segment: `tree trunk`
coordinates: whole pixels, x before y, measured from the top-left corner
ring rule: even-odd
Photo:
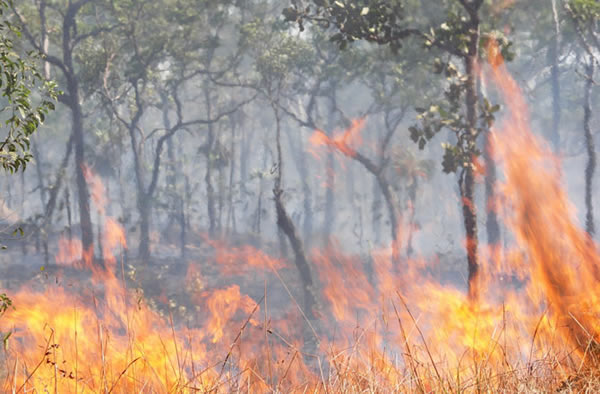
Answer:
[[[413,246],[413,236],[416,225],[415,221],[416,213],[416,208],[415,210],[418,187],[418,177],[413,175],[412,184],[408,188],[407,192],[408,196],[409,210],[409,225],[406,244],[406,253],[407,257],[411,257],[414,251]]]
[[[173,224],[180,221],[178,212],[179,208],[179,199],[177,195],[176,183],[177,179],[177,170],[173,139],[170,138],[166,140],[167,146],[167,153],[168,161],[166,171],[166,182],[168,199],[167,218],[167,229],[170,229]],[[171,123],[169,117],[168,97],[166,93],[162,92],[161,94],[162,108],[162,116],[163,124],[166,130],[171,130]]]
[[[500,228],[498,220],[496,202],[495,185],[497,181],[496,165],[493,159],[493,148],[490,142],[490,131],[489,129],[485,132],[483,156],[486,170],[485,179],[485,200],[487,204],[486,209],[487,209],[486,230],[488,244],[492,247],[497,247],[500,242]]]
[[[306,256],[303,243],[297,232],[295,227],[286,210],[282,200],[283,191],[282,187],[283,175],[283,166],[281,142],[281,127],[278,109],[274,104],[272,105],[276,120],[277,169],[277,173],[273,190],[277,219],[278,228],[287,236],[295,256],[295,264],[299,272],[303,287],[304,303],[304,310],[307,317],[312,320],[315,316],[316,299],[314,295],[313,281],[309,263]]]
[[[586,230],[589,235],[593,236],[595,232],[592,195],[593,177],[596,165],[596,157],[594,140],[591,129],[592,107],[591,101],[594,72],[594,58],[590,55],[589,63],[586,67],[586,74],[584,98],[584,131],[588,158],[588,162],[585,171],[585,193],[586,215]]]
[[[292,138],[292,133],[287,133],[288,145],[302,184],[303,200],[303,209],[304,213],[303,222],[303,236],[305,248],[310,249],[309,244],[312,231],[313,216],[312,203],[312,193],[309,182],[310,178],[308,165],[304,151],[304,145],[301,137]]]
[[[552,7],[554,30],[554,34],[548,49],[548,60],[552,63],[551,70],[552,102],[553,116],[552,120],[551,139],[555,152],[559,152],[560,148],[560,136],[559,132],[561,117],[561,96],[560,81],[559,58],[559,49],[560,27],[556,2],[556,0],[552,0]]]
[[[226,179],[225,172],[226,167],[221,163],[218,168],[218,215],[217,228],[220,238],[223,234],[223,214],[225,206],[225,177]]]
[[[215,194],[214,187],[212,183],[212,174],[213,166],[212,149],[213,151],[215,137],[213,123],[208,123],[208,134],[205,149],[206,166],[205,181],[207,197],[207,212],[209,220],[209,234],[212,238],[215,236],[217,224],[215,201]],[[204,94],[205,98],[206,114],[207,118],[211,119],[212,113],[210,93],[207,87],[205,87]]]
[[[140,235],[139,252],[139,256],[143,263],[148,264],[150,257],[150,224],[151,204],[148,197],[147,199],[144,193],[138,201],[138,209],[140,217]]]
[[[241,129],[241,134],[240,161],[240,193],[243,199],[247,199],[247,193],[246,184],[248,180],[248,168],[249,154],[251,150],[252,140],[243,126]]]
[[[498,218],[496,199],[496,192],[495,187],[497,180],[497,170],[494,158],[493,146],[491,142],[491,136],[492,122],[490,121],[487,125],[484,136],[482,152],[485,168],[485,199],[486,205],[485,207],[487,216],[486,219],[486,227],[487,243],[494,255],[499,251],[500,243],[500,228]],[[485,99],[486,93],[483,88],[481,78],[478,78],[478,92],[481,100]],[[500,258],[496,254],[493,259]]]
[[[392,260],[394,268],[399,266],[400,248],[400,238],[398,232],[399,228],[400,212],[398,211],[399,201],[395,193],[383,175],[383,171],[380,171],[375,174],[377,181],[385,200],[388,211],[390,222],[392,253]]]
[[[64,72],[67,84],[68,102],[72,115],[72,121],[73,139],[75,155],[75,165],[76,181],[78,192],[78,199],[81,233],[82,248],[85,253],[93,253],[93,230],[90,209],[90,197],[87,183],[84,174],[85,159],[84,152],[84,134],[83,113],[80,100],[79,84],[73,63],[72,42],[72,38],[71,34],[75,31],[75,16],[81,6],[81,3],[70,4],[65,15],[62,28],[62,50],[63,56]]]
[[[137,123],[141,117],[141,108],[138,107],[138,113],[136,114],[132,123],[128,124],[128,129],[133,156],[133,161],[136,184],[136,199],[140,223],[140,235],[138,249],[138,255],[144,264],[149,263],[150,253],[150,242],[149,238],[150,226],[151,204],[152,193],[146,191],[144,175],[142,152],[138,147],[136,135],[137,129]]]
[[[326,185],[325,208],[323,231],[324,241],[326,245],[328,244],[335,224],[335,214],[334,210],[335,200],[335,161],[334,154],[331,150],[327,155],[326,174]]]
[[[459,183],[466,239],[466,248],[468,267],[468,293],[471,300],[478,300],[478,243],[477,216],[474,198],[474,174],[473,167],[469,164],[463,171],[459,179]],[[478,112],[477,106],[478,102],[476,82],[478,77],[477,72],[477,64],[479,47],[480,29],[478,14],[478,9],[468,9],[470,16],[470,37],[468,49],[468,54],[465,58],[465,69],[467,78],[466,85],[466,111],[467,115],[466,146],[466,152],[475,152],[476,147]]]
[[[78,200],[80,221],[82,237],[82,244],[83,250],[89,253],[93,252],[93,234],[89,199],[90,201],[88,186],[84,174],[85,161],[84,152],[83,121],[83,117],[79,103],[77,88],[70,90],[73,103],[72,113],[75,157],[75,163],[76,181],[78,192]]]
[[[323,234],[325,246],[327,246],[330,240],[331,234],[335,226],[335,180],[335,156],[333,151],[329,150],[327,154],[326,169],[326,185],[325,206],[323,230]],[[334,125],[335,126],[334,109],[330,108],[328,116],[327,127],[327,136],[332,137]],[[335,97],[335,90],[330,93]],[[334,107],[333,102],[331,107]]]
[[[382,211],[381,213],[382,202],[381,195],[382,195],[380,187],[376,177],[373,182],[372,189],[373,199],[371,207],[372,225],[372,230],[374,235],[374,241],[375,245],[379,245],[381,241],[381,231]]]

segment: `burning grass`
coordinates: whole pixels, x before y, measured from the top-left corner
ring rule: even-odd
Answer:
[[[362,259],[344,254],[336,244],[311,256],[319,287],[314,289],[321,301],[316,320],[308,320],[283,274],[288,264],[250,247],[235,248],[223,243],[210,241],[221,276],[240,275],[246,268],[278,280],[283,291],[272,295],[266,285],[262,296],[248,296],[237,283],[209,290],[202,283],[202,266],[191,264],[180,286],[188,290],[190,303],[194,305],[196,319],[175,323],[170,312],[162,315],[129,288],[117,252],[126,247],[126,236],[116,221],[104,218],[103,266],[96,265],[76,240],[62,241],[57,263],[91,272],[91,276],[68,285],[48,284],[43,289],[28,287],[10,295],[18,308],[9,310],[0,318],[0,331],[7,334],[0,370],[0,384],[4,392],[102,392],[106,393],[161,392],[465,392],[598,391],[600,387],[598,368],[599,258],[597,246],[573,219],[573,211],[560,182],[559,164],[548,148],[530,132],[525,103],[516,84],[497,58],[485,74],[507,103],[508,117],[493,131],[496,157],[506,177],[500,188],[502,218],[514,237],[513,245],[501,254],[496,250],[481,258],[480,299],[468,299],[463,290],[438,283],[427,260],[406,261],[395,267],[390,250],[374,251],[368,271]],[[96,205],[103,206],[103,194],[100,180],[88,171]],[[361,122],[343,136],[344,147],[349,145],[346,136],[360,132]],[[317,135],[329,146],[342,143],[321,133]]]

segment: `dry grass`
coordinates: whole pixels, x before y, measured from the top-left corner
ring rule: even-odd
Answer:
[[[544,349],[545,357],[534,360],[521,360],[511,363],[509,355],[513,347],[497,343],[489,354],[476,357],[465,354],[462,359],[468,361],[454,365],[447,361],[439,361],[444,357],[426,343],[425,335],[416,335],[421,340],[413,342],[404,341],[403,349],[395,352],[369,348],[365,339],[367,332],[356,329],[359,333],[351,345],[338,350],[332,342],[315,352],[305,353],[276,330],[269,328],[266,314],[262,326],[251,328],[250,324],[257,311],[256,307],[245,319],[229,344],[215,344],[215,348],[226,349],[221,357],[202,362],[196,361],[191,337],[185,343],[172,320],[168,322],[171,338],[163,338],[162,361],[170,365],[158,365],[154,355],[152,359],[140,353],[136,356],[133,349],[143,344],[129,343],[131,356],[124,368],[116,369],[107,350],[111,345],[110,332],[105,337],[99,333],[95,369],[103,376],[90,376],[91,366],[63,359],[61,344],[56,342],[53,329],[43,342],[35,345],[39,356],[36,363],[25,362],[20,353],[9,348],[2,351],[3,361],[0,365],[0,381],[3,392],[22,393],[36,392],[163,393],[249,393],[253,392],[300,393],[483,393],[535,393],[539,392],[590,393],[600,392],[600,370],[593,356],[593,341],[582,358],[564,350]],[[417,328],[416,319],[404,327],[396,311],[402,334],[406,339],[406,331]],[[491,361],[491,352],[506,355],[501,362]],[[247,348],[257,352],[255,357],[244,354]],[[172,352],[170,343],[177,344]],[[255,335],[265,335],[258,340]]]

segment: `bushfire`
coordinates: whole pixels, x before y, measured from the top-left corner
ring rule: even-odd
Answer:
[[[394,263],[391,249],[374,250],[368,260],[346,254],[337,243],[311,253],[315,277],[321,279],[314,290],[319,300],[317,319],[307,319],[280,272],[289,268],[287,263],[251,246],[233,247],[225,242],[206,240],[215,251],[215,263],[222,276],[241,276],[253,271],[282,283],[290,298],[271,301],[267,285],[261,298],[250,297],[236,281],[217,289],[204,288],[202,266],[190,264],[185,285],[198,318],[182,323],[150,306],[138,292],[128,286],[120,256],[127,247],[125,229],[106,213],[103,187],[99,177],[86,170],[94,202],[102,223],[102,261],[97,261],[74,239],[61,239],[57,265],[82,272],[76,280],[62,280],[42,286],[33,283],[10,295],[16,307],[0,318],[0,332],[7,333],[0,377],[3,392],[118,393],[145,392],[373,392],[410,391],[429,392],[482,390],[489,391],[520,391],[524,382],[551,381],[558,387],[579,372],[590,370],[597,361],[597,338],[600,333],[600,256],[597,246],[574,219],[574,211],[561,182],[559,159],[530,129],[526,100],[493,46],[489,47],[490,64],[481,66],[482,79],[495,88],[506,106],[505,117],[491,130],[496,162],[504,174],[497,190],[498,213],[512,236],[499,254],[491,250],[481,256],[480,297],[474,301],[452,284],[441,284],[434,274],[436,261],[422,257]],[[341,135],[330,137],[318,130],[311,139],[312,150],[333,149],[353,158],[366,120],[360,119]],[[274,301],[284,312],[272,310]]]

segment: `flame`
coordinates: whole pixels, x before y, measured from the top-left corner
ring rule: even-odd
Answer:
[[[325,146],[329,147],[349,157],[355,157],[357,154],[356,150],[352,147],[362,144],[361,132],[364,128],[366,124],[366,117],[352,120],[351,126],[342,132],[330,137],[324,132],[320,130],[316,130],[309,139],[310,144],[314,147]],[[314,150],[312,154],[316,154]]]
[[[495,130],[494,144],[509,180],[501,187],[503,195],[507,198],[508,208],[505,213],[506,219],[515,235],[519,247],[527,253],[528,261],[531,265],[531,276],[530,285],[532,293],[543,294],[550,309],[557,319],[566,339],[570,340],[577,350],[582,353],[589,344],[596,341],[599,326],[596,317],[600,311],[597,303],[600,255],[597,246],[590,237],[576,222],[574,209],[561,182],[560,162],[547,145],[529,131],[529,118],[523,96],[517,83],[508,73],[494,44],[490,44],[489,51],[492,67],[491,77],[506,102],[510,114],[499,130]]]
[[[198,328],[176,327],[148,305],[133,291],[127,290],[125,284],[115,274],[118,257],[127,246],[125,232],[118,222],[105,216],[102,238],[104,264],[94,264],[91,256],[81,263],[81,241],[63,239],[59,241],[60,250],[56,257],[57,263],[81,269],[82,279],[67,287],[51,283],[44,289],[25,287],[11,296],[18,309],[12,310],[0,319],[0,332],[11,333],[8,351],[14,361],[11,374],[3,383],[3,391],[35,391],[56,390],[60,392],[161,392],[199,390],[214,390],[230,381],[243,382],[258,391],[265,391],[271,386],[253,376],[265,375],[258,360],[263,360],[265,350],[283,359],[291,343],[301,347],[299,342],[289,339],[286,344],[265,344],[264,340],[245,342],[244,329],[259,328],[258,313],[261,307],[236,285],[203,293],[198,298],[206,316]],[[274,269],[283,268],[283,263],[247,247],[217,255],[220,260],[236,260],[240,265],[246,256],[251,267],[265,266]],[[273,372],[283,376],[282,367],[288,373],[284,378],[289,384],[303,384],[303,377],[311,375],[298,354],[284,365],[274,367]],[[270,322],[269,331],[284,338],[289,329],[285,321]],[[85,177],[94,184],[93,190],[103,190],[101,180],[88,169]],[[95,203],[101,204],[107,200],[98,196],[94,197]],[[85,280],[85,270],[91,271],[91,281]],[[244,356],[234,355],[236,347]],[[286,321],[293,321],[294,316],[286,316]],[[248,323],[239,329],[245,318]],[[231,372],[232,367],[241,372]]]

